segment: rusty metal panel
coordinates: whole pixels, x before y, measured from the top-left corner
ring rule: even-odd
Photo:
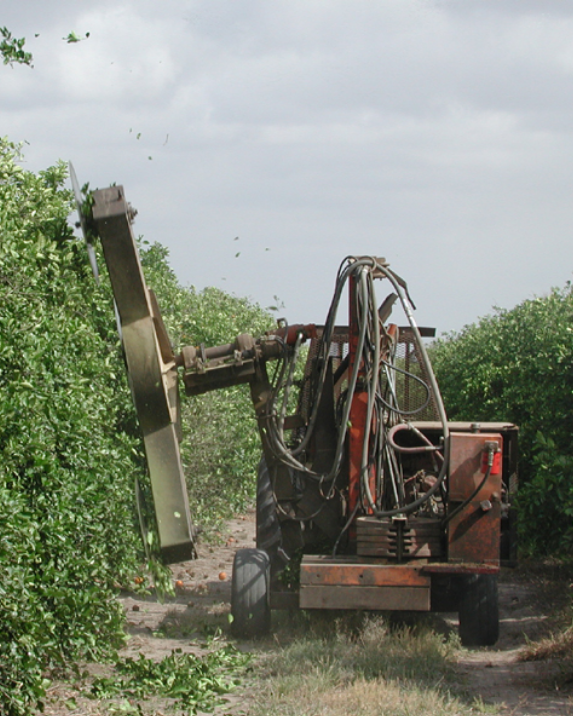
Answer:
[[[405,611],[430,611],[430,588],[401,586],[387,587],[361,587],[324,585],[318,586],[301,586],[299,601],[299,606],[304,609],[355,609]]]
[[[482,461],[487,442],[495,442],[498,446],[500,455],[502,451],[502,438],[500,434],[492,433],[453,433],[451,441],[450,457],[449,500],[455,502],[461,502],[471,496],[482,480],[484,473],[482,469]],[[487,499],[496,490],[499,497],[501,487],[501,469],[496,474],[492,474],[474,499]]]
[[[144,440],[162,553],[167,562],[180,561],[194,557],[194,533],[181,461],[177,433],[178,409],[177,371],[167,336],[157,306],[146,285],[130,223],[130,208],[125,199],[122,186],[117,186],[94,192],[93,218],[101,240],[122,327],[122,337],[131,389]]]
[[[497,443],[501,455],[503,444],[501,435],[494,433],[452,433],[450,453],[449,512],[454,515],[448,523],[448,561],[499,564],[502,475],[501,465],[495,469],[475,495],[473,494],[483,481],[485,473],[483,462],[487,442]],[[463,504],[463,508],[456,513],[456,509]]]
[[[431,563],[425,564],[422,568],[422,573],[430,575],[459,575],[482,574],[488,574],[492,575],[499,574],[500,570],[499,565],[493,565],[478,563],[464,562],[466,563]]]
[[[331,558],[305,557],[301,563],[300,576],[301,587],[311,585],[350,586],[398,586],[429,587],[430,581],[429,576],[422,574],[420,567],[372,564],[342,562]]]

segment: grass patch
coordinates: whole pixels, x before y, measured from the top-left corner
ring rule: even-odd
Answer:
[[[536,670],[540,680],[547,688],[570,692],[573,685],[573,625],[561,631],[530,643],[523,647],[518,656],[518,661],[530,661],[543,662],[537,666]]]
[[[371,716],[421,716],[430,713],[440,716],[475,714],[484,711],[477,702],[471,706],[464,704],[451,693],[452,663],[459,645],[457,637],[445,640],[422,623],[413,626],[393,628],[380,616],[349,615],[345,618],[331,614],[313,619],[300,615],[297,624],[294,617],[287,629],[278,629],[276,637],[278,647],[263,660],[264,684],[251,713],[255,716]]]
[[[553,659],[566,660],[573,669],[573,626],[571,626],[558,633],[534,642],[531,642],[522,649],[518,657],[520,661],[535,661]]]
[[[545,636],[527,643],[521,650],[518,656],[519,661],[548,661],[548,671],[551,675],[550,680],[561,688],[570,687],[573,682],[573,606],[571,596],[571,586],[573,578],[573,566],[570,559],[565,560],[556,558],[527,566],[528,576],[536,580],[541,587],[542,602],[539,606],[539,611],[552,614],[547,626],[552,631]]]

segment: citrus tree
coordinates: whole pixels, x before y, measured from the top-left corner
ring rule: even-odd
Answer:
[[[67,168],[61,163],[36,175],[21,168],[17,148],[2,140],[0,152],[0,713],[23,714],[42,695],[44,670],[80,658],[97,658],[119,643],[124,621],[114,597],[116,583],[127,580],[136,569],[139,545],[133,517],[133,475],[141,469],[137,456],[139,445],[118,345],[109,317],[112,310],[109,292],[94,285],[83,245],[75,239],[68,223],[70,196],[63,186]]]
[[[537,553],[565,551],[573,537],[573,483],[571,476],[573,465],[573,451],[571,437],[573,433],[573,290],[570,282],[563,288],[554,288],[546,296],[524,301],[511,310],[497,309],[494,314],[437,341],[432,348],[432,358],[450,419],[479,421],[504,420],[515,422],[520,428],[520,487],[519,504],[523,546]]]
[[[66,668],[77,661],[111,656],[124,637],[124,617],[116,598],[118,586],[132,584],[144,560],[134,499],[135,479],[146,485],[145,461],[115,325],[111,290],[104,271],[100,287],[94,282],[83,241],[76,239],[69,223],[72,195],[65,187],[66,167],[62,162],[37,174],[21,168],[18,147],[0,140],[0,714],[24,716],[41,702],[52,667]],[[183,454],[196,513],[201,521],[214,521],[243,506],[253,491],[259,448],[247,388],[185,402]],[[259,332],[269,327],[270,315],[248,302],[209,288],[201,292],[181,287],[167,263],[167,250],[158,245],[141,247],[147,281],[155,288],[171,335],[178,344],[228,342],[239,332]]]

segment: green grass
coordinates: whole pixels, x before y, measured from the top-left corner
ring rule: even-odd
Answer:
[[[484,705],[475,702],[469,706],[453,693],[452,663],[459,645],[457,637],[446,639],[431,630],[423,619],[416,626],[392,628],[382,617],[355,615],[341,617],[331,614],[310,618],[302,614],[276,630],[274,649],[262,661],[263,674],[259,674],[260,684],[251,712],[252,716],[421,716],[431,713],[436,716],[463,716],[484,712]]]

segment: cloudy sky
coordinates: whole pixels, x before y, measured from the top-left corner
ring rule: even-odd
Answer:
[[[183,285],[214,285],[268,306],[280,300],[289,321],[324,321],[339,263],[348,254],[384,255],[409,284],[420,324],[455,331],[498,306],[507,308],[570,280],[573,266],[573,3],[562,0],[80,0],[3,0],[0,21],[33,52],[35,68],[0,66],[0,135],[25,142],[26,167],[36,171],[61,159],[72,160],[81,183],[101,188],[114,182],[124,185],[128,200],[140,211],[134,230],[169,247],[172,265]],[[72,31],[85,40],[71,45],[62,40]]]

